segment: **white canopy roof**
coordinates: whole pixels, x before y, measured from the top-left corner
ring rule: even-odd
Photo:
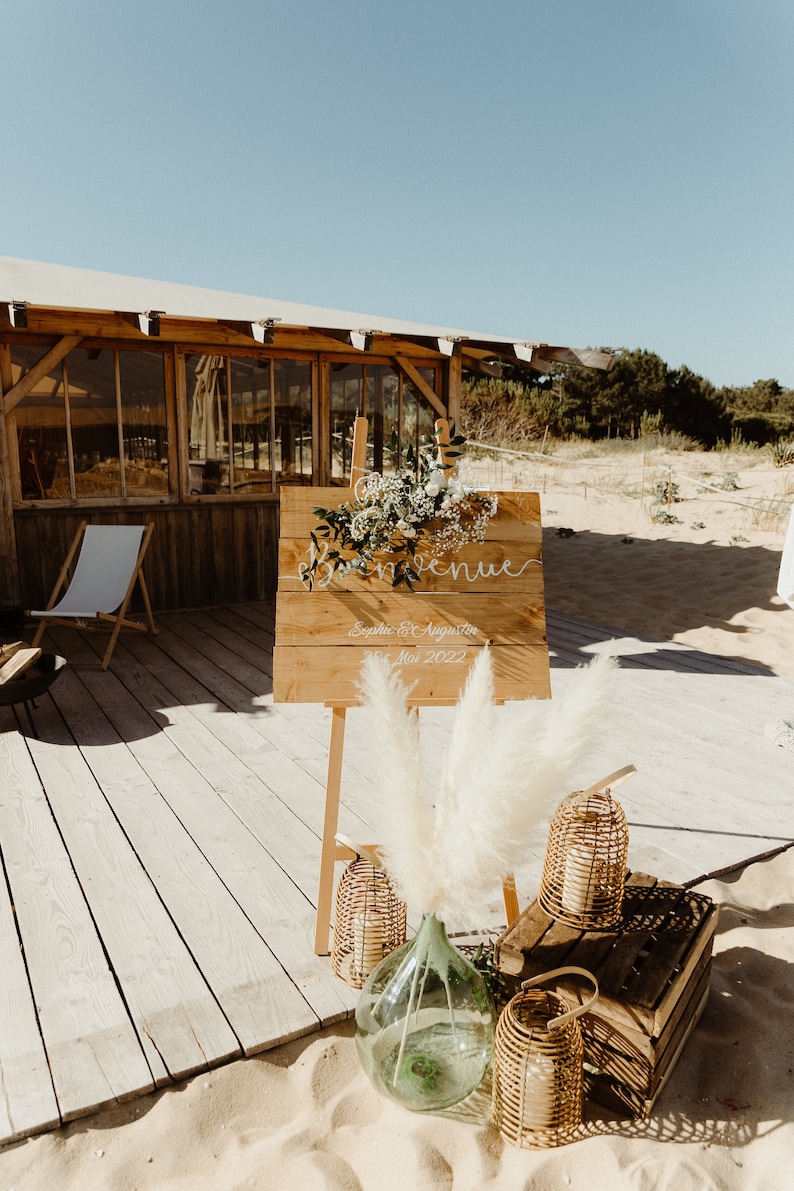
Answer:
[[[570,362],[607,369],[614,358],[608,350],[589,350],[551,349],[548,345],[501,336],[393,319],[377,315],[338,310],[103,272],[0,256],[0,303],[22,302],[47,308],[106,311],[141,312],[156,311],[175,318],[246,321],[275,320],[278,326],[376,332],[408,337],[428,337],[447,341],[460,339],[482,348],[491,344],[499,355],[509,354],[530,364],[533,356],[551,359],[550,352],[570,352]]]

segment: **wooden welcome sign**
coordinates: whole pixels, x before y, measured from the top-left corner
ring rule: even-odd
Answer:
[[[326,702],[348,706],[359,701],[357,688],[362,660],[373,652],[397,665],[416,705],[456,702],[478,650],[490,644],[497,700],[550,697],[544,609],[539,496],[533,492],[499,492],[497,514],[489,521],[485,542],[468,544],[460,552],[439,559],[419,549],[416,568],[421,576],[414,591],[392,588],[394,562],[387,553],[377,556],[369,578],[353,573],[342,579],[320,560],[311,592],[299,577],[310,561],[311,531],[317,527],[314,506],[332,507],[354,498],[352,488],[281,488],[281,522],[273,689],[275,702]]]
[[[362,662],[371,652],[387,658],[398,668],[410,694],[411,706],[456,703],[475,657],[486,644],[491,648],[495,700],[551,697],[544,608],[539,497],[536,493],[507,491],[498,493],[498,511],[489,521],[484,542],[467,544],[458,552],[440,558],[419,549],[415,568],[421,577],[414,590],[392,587],[394,560],[388,554],[376,555],[370,576],[353,573],[343,578],[320,558],[311,591],[300,578],[312,560],[311,532],[318,526],[314,507],[332,508],[355,498],[353,489],[281,487],[278,590],[273,671],[273,702],[321,702],[333,708],[319,886],[315,951],[327,954],[335,860],[355,858],[356,852],[336,842],[346,707],[360,703],[358,687]],[[366,419],[358,418],[354,440],[352,480],[361,474],[366,442]],[[519,912],[512,878],[503,886],[508,924]],[[446,423],[436,423],[440,443],[449,442]],[[328,549],[320,538],[320,551]]]

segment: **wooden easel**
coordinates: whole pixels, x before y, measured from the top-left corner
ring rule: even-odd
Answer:
[[[354,850],[338,842],[337,837],[347,705],[328,700],[325,705],[331,709],[332,714],[318,891],[315,940],[315,954],[328,955],[334,880],[334,867],[337,860],[350,861],[358,856]],[[366,448],[368,421],[363,416],[355,419],[351,466],[351,488],[365,474]],[[503,883],[503,897],[508,927],[518,916],[519,911],[514,879],[511,873]],[[449,448],[450,429],[447,419],[438,419],[434,425],[443,457],[447,458],[445,448]],[[417,714],[420,705],[450,705],[448,701],[434,700],[421,700],[412,705]],[[378,854],[378,844],[366,844],[367,849]]]

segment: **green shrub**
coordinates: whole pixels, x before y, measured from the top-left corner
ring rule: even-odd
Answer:
[[[767,446],[767,450],[771,457],[774,466],[780,468],[794,465],[794,441],[778,439],[777,441]]]

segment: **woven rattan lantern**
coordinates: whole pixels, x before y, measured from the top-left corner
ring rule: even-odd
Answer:
[[[590,1010],[598,995],[597,981],[585,970],[575,966],[553,970],[522,984],[522,991],[511,1000],[500,1015],[495,1036],[492,1103],[493,1119],[502,1136],[512,1144],[529,1149],[549,1148],[574,1140],[580,1133],[583,1117],[583,1040],[577,1017]],[[560,994],[534,987],[566,974],[582,976],[594,984],[595,994],[587,1001],[571,1010]]]
[[[632,764],[585,790],[572,793],[557,808],[551,823],[538,901],[543,909],[556,920],[581,929],[606,929],[615,925],[621,913],[628,847],[628,828],[622,808],[611,796],[611,790],[637,771]]]
[[[337,886],[336,907],[331,954],[332,969],[336,975],[354,988],[362,988],[370,974],[383,958],[406,941],[406,905],[396,895],[386,874],[381,868],[375,854],[337,835],[337,840],[357,853],[356,858],[347,865]]]

